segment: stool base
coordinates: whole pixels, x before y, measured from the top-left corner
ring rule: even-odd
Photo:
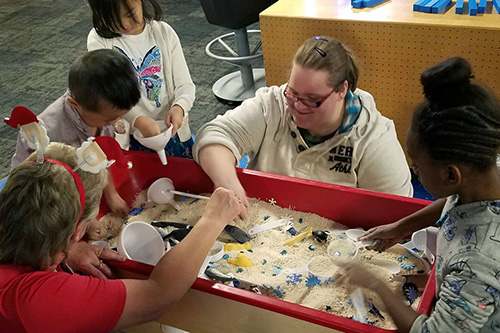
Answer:
[[[262,68],[256,68],[252,70],[254,78],[254,85],[247,88],[243,87],[240,70],[226,75],[216,81],[212,88],[215,95],[220,101],[235,102],[241,102],[244,100],[255,96],[255,91],[260,88],[266,86],[265,77],[265,70]]]

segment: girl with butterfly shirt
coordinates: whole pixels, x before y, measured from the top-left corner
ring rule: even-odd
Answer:
[[[128,124],[140,130],[144,137],[150,137],[160,133],[160,129],[155,120],[164,120],[167,127],[173,125],[172,138],[165,149],[168,155],[191,158],[191,148],[193,144],[188,123],[188,113],[192,106],[195,98],[195,86],[192,81],[184,56],[179,39],[173,28],[166,23],[161,21],[162,13],[161,8],[156,0],[89,0],[89,4],[92,10],[94,27],[88,35],[87,46],[89,51],[104,48],[113,49],[125,55],[131,62],[139,78],[141,90],[141,101],[123,117],[126,121],[124,129],[128,129]],[[136,150],[149,150],[138,142],[130,135],[130,148]],[[128,149],[127,139],[121,148]]]

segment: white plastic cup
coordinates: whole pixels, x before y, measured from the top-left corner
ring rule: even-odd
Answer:
[[[93,245],[95,245],[103,248],[104,249],[110,249],[111,247],[108,242],[102,241],[94,241],[90,243]]]
[[[224,253],[224,244],[216,240],[210,250],[210,253],[214,253],[211,255],[206,256],[209,258],[209,262],[215,262],[219,260],[223,257]]]
[[[163,239],[155,228],[148,223],[140,221],[134,221],[124,226],[119,235],[117,248],[119,253],[126,258],[151,265],[156,265],[157,263],[165,253],[165,245]]]
[[[327,253],[331,260],[334,265],[342,267],[346,265],[353,260],[356,256],[358,252],[358,248],[355,243],[355,242],[347,237],[343,237],[337,236],[337,238],[333,237],[330,240],[330,242],[327,248]]]

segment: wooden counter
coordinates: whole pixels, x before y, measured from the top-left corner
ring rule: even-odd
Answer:
[[[260,18],[267,85],[278,85],[287,81],[290,63],[295,52],[305,39],[319,35],[329,35],[335,37],[353,49],[361,63],[362,70],[358,87],[372,94],[381,113],[394,120],[400,141],[404,147],[404,140],[414,108],[423,98],[419,77],[424,69],[448,57],[461,56],[472,62],[475,78],[487,85],[500,97],[500,17],[489,1],[486,13],[475,16],[455,14],[454,2],[440,14],[427,14],[413,11],[413,0],[386,1],[373,8],[353,9],[348,0],[280,0],[261,13]]]

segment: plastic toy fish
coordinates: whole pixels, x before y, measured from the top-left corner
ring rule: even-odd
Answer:
[[[235,226],[231,225],[226,225],[224,229],[225,231],[237,241],[242,244],[243,244],[250,241],[252,239],[251,238],[246,232],[239,228]]]
[[[409,303],[411,306],[418,296],[418,289],[416,285],[414,283],[410,282],[405,282],[402,287],[403,291],[403,295],[404,294],[406,299]]]
[[[224,246],[224,251],[241,250],[250,250],[251,248],[251,243],[247,243],[249,242],[242,244],[236,244],[226,243]]]
[[[150,224],[156,227],[163,228],[168,227],[172,227],[177,228],[168,234],[162,237],[164,240],[170,238],[172,238],[178,241],[182,241],[185,238],[192,228],[192,226],[188,224],[174,222],[162,221],[154,221]]]
[[[368,305],[370,309],[369,312],[381,318],[381,319],[385,319],[385,318],[379,310],[372,302],[368,302]]]
[[[251,261],[245,254],[239,253],[236,258],[237,259],[228,259],[227,261],[228,263],[243,267],[249,267],[253,266],[253,263]]]
[[[151,224],[156,227],[160,227],[164,228],[167,227],[184,228],[190,228],[192,227],[188,224],[176,222],[162,221],[152,221]]]
[[[327,231],[315,230],[317,231],[313,231],[312,234],[319,243],[321,243],[327,240],[329,234]]]

